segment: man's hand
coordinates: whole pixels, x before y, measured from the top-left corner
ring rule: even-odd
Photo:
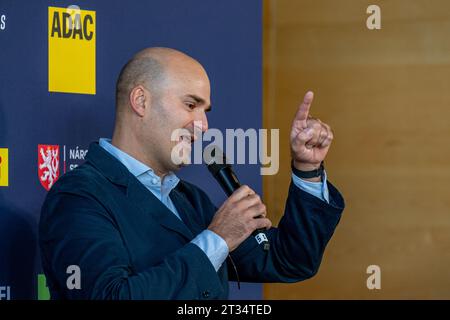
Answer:
[[[245,185],[235,191],[221,206],[216,213],[208,229],[216,233],[226,241],[230,252],[236,248],[246,239],[250,236],[253,231],[257,229],[270,228],[272,224],[270,220],[266,218],[266,208],[257,194],[251,189]]]
[[[333,137],[333,133],[330,126],[320,121],[309,116],[309,112],[313,99],[313,92],[309,91],[306,94],[302,103],[299,107],[293,122],[290,136],[291,148],[291,154],[296,168],[303,171],[308,171],[317,169],[325,158],[330,147]],[[320,178],[316,178],[315,181],[320,181]]]

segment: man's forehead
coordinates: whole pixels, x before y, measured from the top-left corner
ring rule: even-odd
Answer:
[[[192,99],[196,102],[201,103],[210,104],[210,84],[208,76],[204,69],[196,60],[190,59],[182,59],[169,63],[165,66],[165,74],[164,81],[166,90],[171,92],[182,98],[188,98]]]
[[[197,85],[208,84],[209,86],[209,80],[208,76],[206,72],[200,64],[186,63],[188,64],[184,64],[170,65],[166,68],[166,73],[169,79],[172,78],[176,79],[190,83],[199,84]]]
[[[167,74],[166,81],[168,86],[178,90],[183,94],[194,94],[199,96],[204,99],[209,99],[210,89],[210,83],[208,78],[205,74],[193,72],[180,72],[178,73]]]

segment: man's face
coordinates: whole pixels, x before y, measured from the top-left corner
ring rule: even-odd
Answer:
[[[173,171],[181,167],[172,161],[172,152],[177,145],[178,154],[183,158],[182,161],[185,165],[190,158],[191,148],[191,143],[199,137],[194,136],[194,132],[205,132],[208,128],[206,113],[210,108],[210,83],[205,71],[201,66],[195,63],[186,63],[169,69],[167,75],[157,97],[152,100],[151,110],[145,118],[147,139],[151,141],[152,149],[148,150],[157,161],[159,166],[169,171]],[[172,141],[173,132],[178,129],[186,129],[189,133],[188,135],[184,134],[176,141]]]

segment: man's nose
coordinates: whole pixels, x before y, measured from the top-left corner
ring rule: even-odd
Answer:
[[[208,122],[207,117],[205,112],[202,112],[200,117],[197,120],[198,126],[201,122],[201,129],[199,125],[199,128],[203,131],[201,132],[206,132],[208,129]]]

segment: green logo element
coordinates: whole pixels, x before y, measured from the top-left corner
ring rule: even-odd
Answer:
[[[37,282],[38,286],[38,300],[50,300],[50,293],[48,288],[46,284],[46,279],[45,274],[38,274]]]

